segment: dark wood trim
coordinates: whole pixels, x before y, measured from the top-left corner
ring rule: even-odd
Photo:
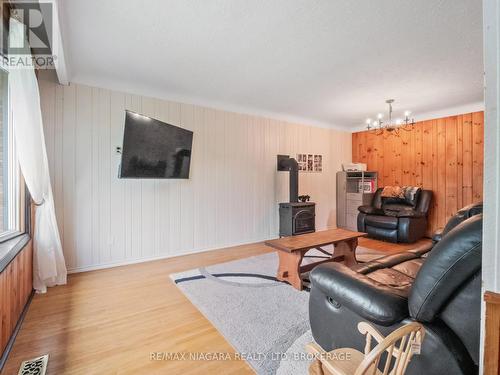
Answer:
[[[500,294],[489,291],[486,291],[484,295],[484,300],[486,305],[485,320],[485,332],[484,355],[484,369],[483,373],[486,375],[496,375],[500,374],[500,369],[499,365],[500,361]]]

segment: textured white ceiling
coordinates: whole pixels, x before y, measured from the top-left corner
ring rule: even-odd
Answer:
[[[61,17],[63,34],[71,81],[130,92],[241,111],[259,113],[349,129],[359,128],[365,118],[385,110],[385,98],[396,98],[395,112],[410,108],[416,113],[427,113],[483,100],[482,16],[481,0],[193,0],[63,0]]]

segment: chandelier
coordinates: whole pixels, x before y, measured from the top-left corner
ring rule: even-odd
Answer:
[[[393,99],[389,99],[385,101],[387,102],[389,108],[388,113],[388,120],[386,121],[383,120],[383,114],[379,113],[376,120],[368,119],[366,121],[366,127],[368,131],[374,131],[378,135],[383,135],[386,130],[389,134],[392,133],[398,137],[400,130],[411,131],[415,124],[414,118],[410,118],[411,112],[406,110],[404,113],[404,119],[398,118],[394,120],[393,117],[393,109],[392,105],[395,100]]]

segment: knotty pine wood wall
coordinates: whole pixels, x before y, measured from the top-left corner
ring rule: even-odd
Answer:
[[[4,351],[25,306],[29,299],[32,292],[32,241],[30,241],[7,266],[0,274],[0,355]]]
[[[483,195],[484,123],[484,115],[482,111],[438,119],[418,122],[412,131],[401,131],[399,137],[387,132],[379,136],[367,131],[352,133],[352,161],[366,163],[368,170],[379,172],[379,187],[390,185],[412,185],[432,190],[434,194],[432,207],[430,213],[428,234],[444,226],[449,217],[465,205],[482,200]]]

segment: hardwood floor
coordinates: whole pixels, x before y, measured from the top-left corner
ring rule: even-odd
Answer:
[[[410,244],[405,244],[403,243],[397,244],[366,238],[359,238],[359,245],[374,250],[380,251],[389,254],[391,254],[417,248],[431,243],[432,241],[431,239],[427,238],[422,239],[414,243]]]
[[[103,270],[70,275],[68,285],[49,289],[47,294],[35,295],[13,349],[1,374],[16,374],[21,361],[48,353],[49,363],[47,374],[170,374],[252,374],[253,370],[243,361],[161,361],[149,359],[152,352],[213,352],[234,353],[234,349],[187,299],[170,280],[169,274],[273,251],[260,243]],[[392,253],[408,249],[409,245],[395,245],[367,239],[360,239],[360,245]]]

